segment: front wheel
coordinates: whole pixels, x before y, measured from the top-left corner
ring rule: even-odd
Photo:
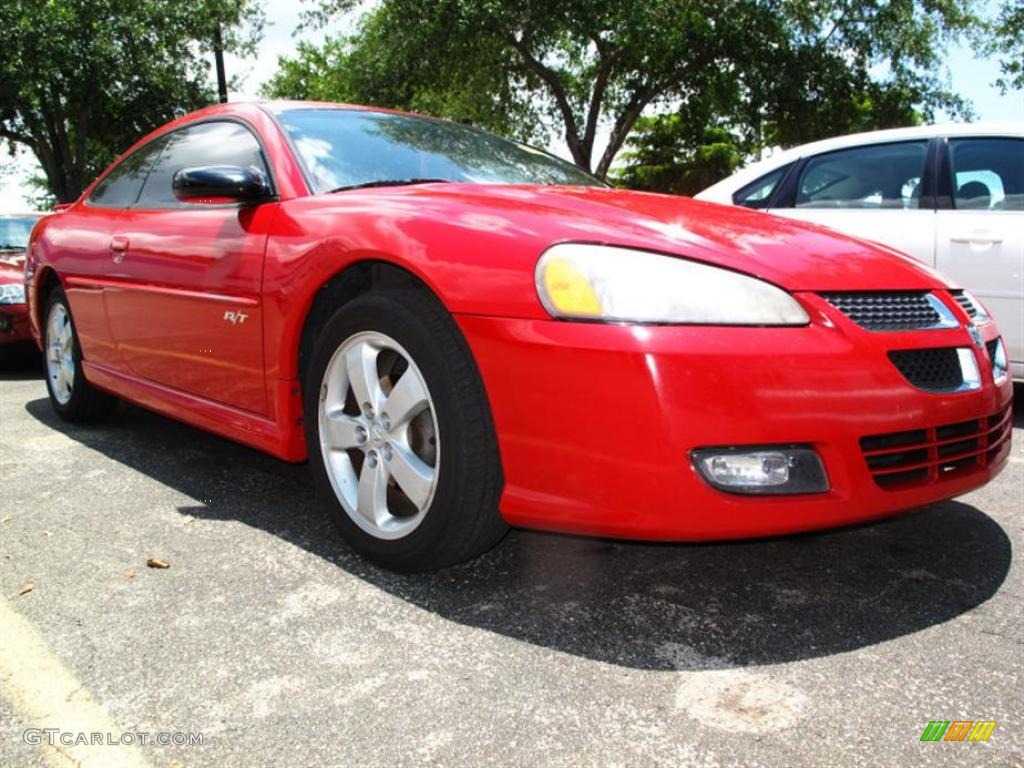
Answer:
[[[345,538],[362,554],[381,565],[405,571],[430,570],[468,559],[492,547],[508,530],[496,509],[501,486],[500,461],[487,399],[475,363],[454,321],[433,298],[412,290],[367,294],[341,307],[319,333],[307,378],[305,407],[308,450],[319,494]]]
[[[58,288],[50,294],[45,308],[44,345],[44,362],[46,370],[46,381],[51,405],[61,419],[71,422],[84,422],[101,420],[109,415],[117,402],[114,397],[91,386],[86,380],[83,372],[81,349],[65,292]]]

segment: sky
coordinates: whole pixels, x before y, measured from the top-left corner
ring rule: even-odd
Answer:
[[[326,34],[343,32],[351,28],[353,17],[341,19],[329,29],[305,32],[297,38],[293,33],[298,24],[301,6],[293,0],[266,0],[265,5],[267,16],[267,26],[257,56],[245,61],[229,55],[225,58],[229,77],[238,76],[242,79],[238,89],[229,94],[231,101],[258,98],[259,86],[273,75],[276,70],[278,57],[293,54],[298,40],[303,39],[316,43]],[[971,101],[979,121],[1024,122],[1024,92],[1018,91],[1002,95],[992,84],[998,75],[998,64],[994,60],[979,59],[966,45],[949,50],[946,60],[949,68],[952,89]],[[0,212],[23,210],[27,208],[23,193],[25,180],[38,173],[38,167],[30,153],[22,152],[12,160],[4,152],[0,164],[4,171],[0,177]],[[547,149],[568,159],[568,153],[563,142],[556,140]]]

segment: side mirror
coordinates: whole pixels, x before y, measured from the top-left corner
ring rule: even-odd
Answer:
[[[234,166],[205,166],[181,169],[175,173],[172,180],[172,191],[179,200],[196,203],[257,202],[265,201],[273,196],[267,175],[254,167],[245,168]]]

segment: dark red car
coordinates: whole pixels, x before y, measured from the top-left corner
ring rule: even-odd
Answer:
[[[473,556],[496,543],[509,525],[654,540],[695,540],[771,535],[867,520],[955,496],[983,485],[1004,467],[1010,449],[1011,389],[1000,332],[981,306],[942,276],[895,252],[791,220],[674,197],[615,190],[543,152],[460,125],[374,109],[325,104],[277,103],[216,106],[175,121],[137,143],[69,208],[42,221],[34,234],[26,273],[33,324],[45,352],[52,405],[67,420],[98,418],[109,411],[115,395],[295,462],[307,459],[331,516],[354,547],[382,564],[407,569],[436,567]]]
[[[0,214],[0,355],[5,355],[10,348],[19,343],[31,343],[32,335],[24,289],[24,274],[25,254],[32,229],[41,214]]]

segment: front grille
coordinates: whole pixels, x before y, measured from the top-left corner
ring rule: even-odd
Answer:
[[[970,318],[974,318],[977,314],[977,308],[971,299],[962,291],[953,291],[952,294],[954,298]]]
[[[858,325],[870,331],[897,331],[926,329],[936,326],[942,322],[942,318],[930,301],[928,292],[848,292],[844,293],[822,293],[822,297]]]
[[[890,359],[907,381],[917,388],[932,392],[947,392],[957,390],[965,383],[957,349],[952,347],[894,351],[888,353]]]
[[[997,464],[1008,454],[1012,428],[1012,407],[983,419],[948,424],[930,428],[865,437],[860,439],[860,446],[869,470],[877,484],[884,489],[897,490],[937,482],[981,468]]]

